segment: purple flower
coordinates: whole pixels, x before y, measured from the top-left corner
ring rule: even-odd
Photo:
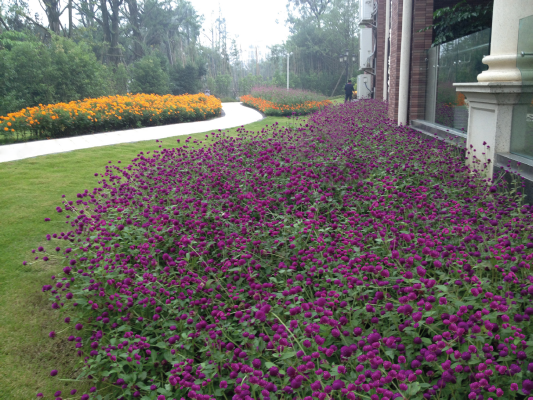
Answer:
[[[522,382],[522,392],[527,395],[529,395],[532,390],[533,392],[533,381],[526,379]]]

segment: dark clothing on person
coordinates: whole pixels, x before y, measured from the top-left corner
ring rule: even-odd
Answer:
[[[352,97],[354,89],[354,87],[351,83],[347,83],[344,88],[345,94],[345,104],[348,100],[352,101]]]

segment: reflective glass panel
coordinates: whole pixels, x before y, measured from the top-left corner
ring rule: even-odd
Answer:
[[[518,103],[513,108],[513,115],[511,135],[511,152],[521,156],[533,159],[533,93],[522,93]],[[523,85],[533,85],[533,15],[520,20],[517,53],[517,66],[521,73]]]
[[[488,68],[482,61],[483,57],[489,53],[490,39],[490,29],[486,29],[441,45],[439,46],[438,57],[437,84],[435,114],[435,123],[466,132],[468,123],[468,105],[465,101],[465,96],[456,90],[452,83],[477,82],[477,75]]]

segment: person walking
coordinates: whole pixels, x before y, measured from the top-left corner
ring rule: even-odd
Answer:
[[[352,97],[354,89],[354,87],[351,82],[353,81],[349,80],[348,81],[344,88],[345,94],[345,99],[344,103],[348,102],[348,98],[350,102],[352,101]]]

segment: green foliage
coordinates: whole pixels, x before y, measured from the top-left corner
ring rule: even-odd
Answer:
[[[253,74],[249,74],[238,80],[239,84],[240,92],[243,93],[250,93],[253,87],[262,85],[264,82],[263,78],[261,76],[251,75]],[[276,83],[273,83],[277,86],[283,86],[283,82],[280,82],[282,83],[276,85]]]
[[[423,32],[433,28],[434,32],[434,39],[432,47],[491,27],[492,25],[493,2],[491,1],[484,5],[480,5],[472,6],[466,3],[466,0],[463,0],[452,7],[446,7],[436,10],[433,15],[434,24],[427,27],[418,32]]]
[[[107,67],[98,62],[95,56],[87,45],[82,42],[78,44],[70,40],[55,36],[49,49],[51,62],[48,76],[53,84],[55,98],[54,102],[60,101],[67,102],[80,99],[103,96],[107,94],[109,85],[112,81]]]
[[[230,95],[230,91],[231,77],[228,75],[218,75],[215,79],[215,94],[219,96],[228,96]]]
[[[135,63],[133,65],[131,76],[131,93],[150,93],[162,95],[170,93],[169,80],[169,75],[163,67],[160,59],[155,56],[152,55],[144,57]]]
[[[128,84],[129,78],[127,69],[124,64],[119,64],[113,73],[114,91],[115,94],[123,95],[128,93]]]
[[[25,34],[14,32],[3,32],[0,36],[0,42],[3,46],[0,50],[0,116],[23,108],[43,104],[63,102],[91,97],[97,97],[107,94],[113,78],[109,75],[107,67],[99,63],[91,49],[84,43],[77,43],[54,35],[50,44],[46,45]]]
[[[192,64],[188,64],[184,67],[176,63],[171,69],[169,74],[170,80],[170,89],[172,94],[177,95],[189,93],[190,94],[198,93],[201,89],[200,75],[202,71],[199,68]]]
[[[287,42],[286,48],[293,52],[291,59],[290,87],[316,91],[328,96],[342,93],[342,83],[346,78],[346,67],[344,63],[339,63],[338,56],[347,50],[356,56],[356,62],[349,61],[348,68],[348,75],[352,76],[356,69],[358,53],[357,21],[358,3],[352,0],[310,1],[300,1],[291,1],[296,7],[297,14],[289,13],[289,19],[291,34]],[[274,77],[275,83],[281,86],[286,85],[286,67]],[[282,52],[277,52],[274,56],[284,61]]]

